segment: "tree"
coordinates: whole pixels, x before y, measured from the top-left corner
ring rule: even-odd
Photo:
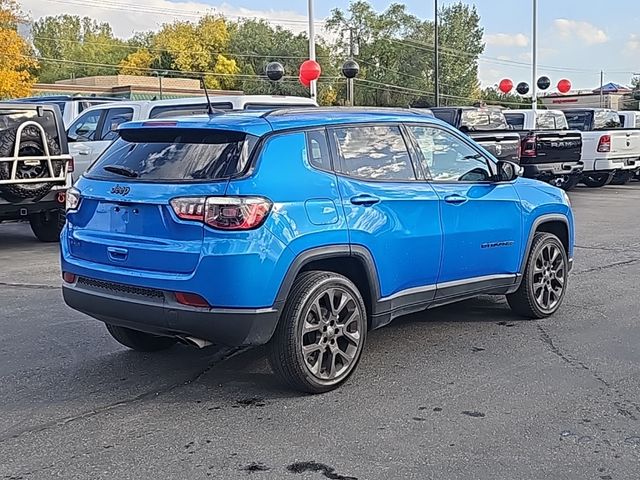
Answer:
[[[488,87],[480,92],[479,101],[492,105],[498,105],[513,109],[526,109],[531,108],[531,98],[524,97],[513,93],[505,94],[500,91],[495,87]]]
[[[44,82],[53,82],[58,80],[84,76],[105,75],[112,75],[117,73],[117,65],[132,51],[125,41],[115,38],[109,23],[99,23],[87,17],[82,18],[70,15],[60,15],[53,17],[46,17],[39,20],[33,25],[34,45],[41,59],[41,67],[40,80]]]
[[[35,81],[32,71],[36,68],[37,62],[31,57],[32,53],[29,46],[23,38],[19,35],[17,30],[19,23],[23,22],[24,18],[17,3],[13,0],[0,0],[0,44],[2,48],[0,52],[0,99],[24,96],[28,95]]]
[[[156,57],[146,48],[142,48],[130,54],[123,60],[119,63],[119,73],[125,75],[148,75],[148,73],[152,68],[153,63]]]
[[[423,21],[407,12],[404,4],[393,4],[382,13],[376,13],[367,1],[352,1],[346,13],[339,9],[333,10],[326,27],[337,37],[336,46],[345,58],[349,55],[352,46],[358,46],[359,53],[356,58],[362,68],[357,84],[357,102],[362,104],[407,106],[417,101],[421,104],[433,104],[434,78],[433,66],[434,48],[434,26],[432,21]],[[477,64],[478,56],[484,51],[483,32],[476,9],[460,3],[444,7],[441,12],[441,66],[440,77],[443,97],[452,103],[473,103],[474,99],[469,97],[473,91],[478,89]]]

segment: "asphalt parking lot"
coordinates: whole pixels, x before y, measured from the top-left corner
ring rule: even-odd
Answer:
[[[358,372],[339,390],[322,396],[299,396],[282,389],[273,379],[261,349],[237,352],[212,348],[200,351],[181,346],[157,355],[129,352],[112,340],[100,323],[66,308],[60,296],[57,246],[36,243],[26,224],[0,225],[0,479],[8,479],[359,479],[638,479],[640,472],[640,182],[624,186],[571,192],[577,223],[576,263],[564,306],[555,317],[542,321],[522,321],[512,315],[503,300],[486,297],[400,319],[388,327],[372,333]]]

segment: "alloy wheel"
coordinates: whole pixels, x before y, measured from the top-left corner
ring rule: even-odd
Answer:
[[[567,275],[567,270],[565,265],[564,258],[558,246],[553,244],[548,244],[543,246],[538,255],[536,256],[533,273],[533,291],[536,302],[540,308],[546,311],[551,311],[556,307],[562,298],[565,287]]]
[[[365,316],[354,296],[346,289],[336,287],[325,290],[319,293],[307,309],[305,313],[301,334],[301,343],[305,366],[312,375],[322,381],[335,381],[349,374],[355,365],[363,337],[362,332],[366,327]]]

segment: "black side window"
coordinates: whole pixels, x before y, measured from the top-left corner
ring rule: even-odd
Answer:
[[[86,112],[73,122],[68,131],[68,139],[71,141],[92,141],[96,140],[96,130],[101,116],[104,110],[94,110]]]
[[[358,178],[375,180],[398,181],[415,180],[416,177],[404,139],[398,126],[377,125],[379,126],[363,126],[334,129],[337,146],[341,157],[341,169],[344,174]]]
[[[328,144],[325,132],[324,130],[314,130],[306,133],[307,139],[307,157],[310,165],[315,168],[327,171],[331,171],[331,162]]]
[[[133,117],[133,109],[129,108],[112,108],[107,111],[103,125],[100,137],[101,140],[110,141],[117,138],[117,128],[123,123],[131,121]]]
[[[507,113],[505,116],[508,123],[512,128],[514,130],[520,131],[524,130],[524,121],[525,117],[524,114]]]

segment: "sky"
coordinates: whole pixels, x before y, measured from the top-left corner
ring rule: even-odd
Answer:
[[[636,7],[638,0],[617,0],[614,4],[593,0],[538,0],[539,18],[538,34],[539,74],[550,76],[554,87],[560,79],[569,79],[575,89],[593,89],[599,87],[600,71],[604,71],[604,81],[628,85],[634,72],[640,73],[640,10]],[[110,22],[116,35],[129,38],[134,32],[159,28],[163,23],[175,20],[195,20],[204,13],[221,13],[233,19],[241,17],[258,17],[297,31],[306,30],[307,0],[236,0],[232,1],[204,0],[184,1],[162,0],[21,0],[22,7],[35,19],[48,15],[66,13],[92,17],[98,20]],[[480,59],[480,80],[483,86],[495,85],[503,78],[509,78],[516,84],[522,81],[531,82],[531,64],[532,0],[468,0],[464,2],[477,6],[485,32],[486,51]],[[327,17],[333,8],[346,8],[350,0],[315,0],[315,15],[318,22]],[[433,4],[431,0],[411,0],[404,2],[410,12],[423,19],[433,19]],[[392,2],[380,0],[368,0],[375,9],[381,11],[388,7]],[[454,1],[440,0],[442,6]]]

